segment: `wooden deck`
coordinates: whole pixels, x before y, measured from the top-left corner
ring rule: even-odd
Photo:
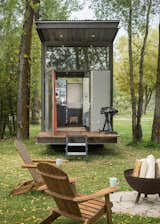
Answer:
[[[81,135],[86,135],[88,139],[88,144],[102,144],[113,143],[117,143],[118,134],[108,134],[96,132],[92,132],[88,131],[83,127],[69,127],[67,128],[60,128],[56,131],[58,132],[54,134],[50,132],[40,132],[37,137],[37,143],[42,144],[47,144],[60,145],[64,145],[66,142],[66,135],[70,134],[70,135],[74,134]]]

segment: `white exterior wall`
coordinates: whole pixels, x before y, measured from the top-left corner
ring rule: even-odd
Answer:
[[[90,87],[91,89],[90,116],[90,131],[99,131],[103,126],[105,118],[104,119],[104,114],[100,114],[100,111],[102,107],[110,106],[111,102],[110,101],[111,97],[110,95],[111,91],[110,80],[110,71],[91,71]]]

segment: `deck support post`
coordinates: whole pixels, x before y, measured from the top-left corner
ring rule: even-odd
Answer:
[[[46,56],[45,58],[46,50],[46,46],[45,42],[42,42],[41,49],[41,130],[44,131],[45,131],[45,74],[46,70],[45,72]]]
[[[110,77],[110,105],[113,106],[113,44],[109,46],[109,63]]]
[[[109,46],[109,63],[110,77],[110,105],[112,108],[113,104],[113,42],[112,45]],[[111,121],[112,131],[113,129],[113,116]]]

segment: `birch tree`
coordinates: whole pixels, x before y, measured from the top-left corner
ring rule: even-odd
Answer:
[[[127,1],[121,0],[102,0],[98,1],[92,0],[95,11],[98,18],[109,19],[112,15],[112,19],[118,17],[121,21],[122,26],[126,29],[128,36],[128,52],[129,64],[130,94],[131,98],[132,116],[132,135],[133,141],[141,141],[142,137],[141,119],[143,111],[143,75],[144,59],[145,53],[148,34],[149,25],[150,17],[152,6],[152,0],[131,0]],[[136,100],[135,87],[134,73],[133,56],[133,38],[134,34],[138,35],[140,42],[142,39],[141,48],[139,58],[139,70],[138,91],[138,100]]]
[[[159,20],[159,40],[158,53],[157,70],[157,74],[156,87],[155,102],[154,117],[152,127],[152,133],[151,140],[156,143],[160,143],[160,18]]]
[[[135,128],[133,131],[133,140],[137,141],[141,141],[142,139],[142,131],[141,120],[143,112],[143,101],[144,91],[143,87],[144,69],[144,59],[146,48],[147,41],[149,28],[149,23],[151,10],[152,4],[152,0],[148,0],[146,6],[145,24],[144,29],[144,35],[141,50],[140,54],[139,67],[139,75],[138,92],[138,102],[137,107],[136,122],[136,126],[133,128]]]

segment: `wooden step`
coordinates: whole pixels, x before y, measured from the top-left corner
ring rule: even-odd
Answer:
[[[85,135],[69,135],[67,136],[66,137],[66,146],[65,150],[66,152],[66,156],[87,156],[88,154],[88,147],[87,136]],[[71,149],[72,147],[76,147],[76,150],[75,151]],[[81,149],[77,147],[82,147],[84,148],[83,150],[79,150]]]
[[[68,143],[68,146],[84,146],[85,148],[86,144],[87,143]]]
[[[71,152],[69,151],[65,154],[68,156],[86,156],[88,154],[84,151],[85,152],[79,152],[75,151],[77,152]]]

